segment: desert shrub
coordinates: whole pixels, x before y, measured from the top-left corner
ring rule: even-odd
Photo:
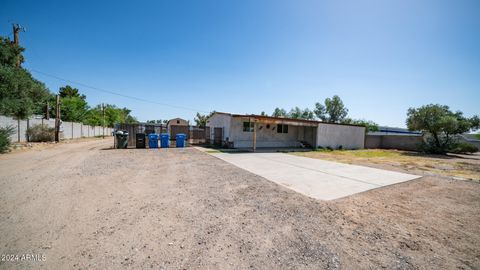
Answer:
[[[424,136],[424,140],[419,146],[419,150],[422,152],[430,154],[444,154],[451,151],[457,143],[455,139],[450,137],[449,141],[441,139],[443,143],[439,144],[437,143],[434,137],[429,134],[428,134]]]
[[[29,139],[29,141],[34,142],[42,142],[53,141],[55,137],[55,129],[51,128],[46,125],[38,124],[39,125],[34,125],[34,126],[27,129],[27,135]]]
[[[14,132],[14,127],[10,126],[6,126],[8,127],[0,127],[0,153],[4,153],[7,152],[11,144],[10,137]]]
[[[474,145],[469,143],[463,142],[459,142],[461,143],[457,143],[452,149],[451,152],[454,153],[474,153],[478,151],[478,150],[477,146]]]

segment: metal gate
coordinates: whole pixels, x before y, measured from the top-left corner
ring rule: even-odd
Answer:
[[[204,144],[206,141],[205,130],[203,127],[191,126],[190,125],[189,143],[192,144]]]
[[[210,127],[205,127],[205,143],[207,144],[211,144],[211,138]]]
[[[219,127],[220,128],[215,127],[214,130],[214,144],[220,146],[222,145],[223,137],[223,128]]]
[[[189,126],[172,125],[171,127],[170,125],[170,140],[176,140],[176,135],[180,133],[182,133],[186,135],[187,136],[186,140],[190,139],[189,134]]]

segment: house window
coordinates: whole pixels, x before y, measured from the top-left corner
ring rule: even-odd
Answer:
[[[243,122],[243,131],[246,132],[253,132],[254,126],[254,122]]]
[[[288,133],[288,125],[282,124],[278,124],[277,127],[277,133]]]
[[[180,124],[180,120],[177,120],[177,124]]]

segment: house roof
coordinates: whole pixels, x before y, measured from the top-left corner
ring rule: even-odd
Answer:
[[[325,124],[338,125],[351,126],[364,127],[361,125],[350,124],[338,123],[331,123],[314,120],[301,119],[285,117],[277,117],[260,115],[250,114],[234,114],[222,112],[216,112],[214,113],[219,114],[228,115],[232,117],[245,118],[253,118],[261,120],[268,120],[287,121],[300,123],[317,124]]]
[[[180,121],[189,122],[187,120],[180,118],[174,118],[169,120],[168,119],[167,124],[171,122],[172,121],[178,121],[176,120]]]

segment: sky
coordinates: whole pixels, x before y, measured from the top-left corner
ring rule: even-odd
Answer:
[[[19,23],[27,29],[20,36],[20,44],[26,48],[24,66],[53,92],[67,83],[50,75],[82,84],[68,83],[80,89],[92,106],[103,102],[129,108],[139,120],[182,118],[192,120],[197,112],[219,111],[237,113],[272,113],[275,107],[289,109],[296,106],[313,109],[315,103],[338,94],[348,109],[350,118],[372,120],[381,125],[405,128],[406,109],[432,103],[448,105],[454,110],[462,110],[468,117],[480,112],[480,1],[474,0],[390,0],[350,0],[315,1],[303,0],[223,0],[105,1],[40,1],[2,0],[0,7],[0,35],[12,37],[11,23]],[[133,99],[106,93],[84,85],[138,98]]]

